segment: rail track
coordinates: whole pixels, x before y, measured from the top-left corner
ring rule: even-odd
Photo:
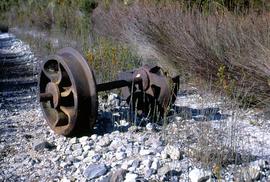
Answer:
[[[38,67],[38,60],[31,51],[29,46],[18,39],[12,34],[4,31],[3,33],[1,30],[0,37],[0,98],[0,109],[6,109],[11,110],[28,103],[36,100],[37,83]]]

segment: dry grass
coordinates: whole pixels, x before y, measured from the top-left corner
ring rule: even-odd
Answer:
[[[105,12],[101,5],[94,13],[92,20],[94,24],[94,28],[97,33],[104,36],[108,36],[119,41],[127,42],[133,46],[138,53],[146,60],[157,60],[161,65],[190,73],[196,78],[202,78],[213,86],[228,93],[231,97],[240,99],[245,104],[265,105],[269,103],[269,92],[270,54],[269,50],[270,46],[269,28],[270,22],[270,13],[264,13],[260,14],[253,12],[246,15],[236,15],[229,12],[214,3],[209,6],[208,10],[202,12],[196,9],[188,11],[179,3],[175,2],[165,3],[167,2],[155,3],[148,1],[138,1],[128,6],[115,2]]]
[[[172,135],[173,129],[169,128],[166,137],[168,141],[177,141],[187,148],[186,154],[191,157],[203,163],[205,167],[214,170],[219,179],[221,168],[230,164],[248,163],[254,160],[254,156],[240,147],[242,143],[240,122],[239,105],[244,106],[265,106],[269,104],[270,89],[269,85],[270,65],[270,39],[269,35],[270,14],[266,12],[259,14],[251,11],[245,15],[234,14],[221,7],[212,4],[207,11],[200,11],[196,8],[188,11],[179,3],[161,3],[155,3],[148,1],[138,1],[128,6],[115,2],[105,11],[101,6],[93,12],[92,21],[94,26],[93,28],[97,34],[130,44],[133,48],[146,62],[153,61],[183,75],[189,75],[191,79],[201,91],[207,94],[210,86],[210,91],[218,92],[217,96],[227,94],[233,99],[223,104],[231,111],[230,120],[220,121],[220,125],[216,131],[208,120],[194,127],[187,121],[181,121],[179,128],[183,127],[183,133],[179,129]],[[182,79],[182,84],[186,81]]]

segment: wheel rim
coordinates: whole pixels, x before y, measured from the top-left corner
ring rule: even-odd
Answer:
[[[56,53],[58,54],[45,62],[42,67],[39,84],[41,107],[44,115],[51,129],[58,134],[66,135],[81,134],[83,131],[91,129],[96,121],[97,109],[96,82],[92,71],[83,57],[75,50],[71,48],[65,48]]]

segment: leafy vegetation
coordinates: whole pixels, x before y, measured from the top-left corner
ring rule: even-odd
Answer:
[[[99,82],[112,81],[116,79],[118,75],[119,71],[128,71],[140,66],[141,60],[126,46],[115,44],[105,39],[99,39],[97,42],[91,49],[87,50],[85,54],[88,61],[94,70],[97,70],[95,75]],[[101,70],[103,71],[98,71]]]

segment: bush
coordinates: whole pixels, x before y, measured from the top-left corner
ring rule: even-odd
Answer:
[[[92,68],[94,69],[96,77],[99,83],[116,80],[119,72],[131,70],[140,66],[141,62],[140,58],[138,57],[133,53],[131,51],[128,46],[121,45],[110,41],[105,39],[99,38],[93,47],[87,50],[85,54],[88,61]]]
[[[84,0],[80,1],[80,8],[84,13],[88,15],[91,14],[94,9],[98,6],[98,2],[94,0]]]

